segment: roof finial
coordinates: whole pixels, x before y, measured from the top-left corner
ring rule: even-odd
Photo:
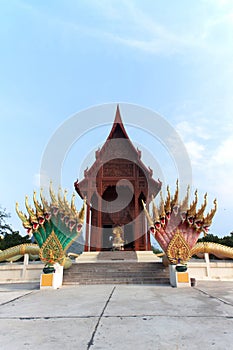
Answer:
[[[109,140],[117,138],[129,139],[129,138],[125,129],[124,126],[121,116],[120,111],[119,104],[117,104],[116,112],[114,122],[112,128],[108,137],[107,140]]]
[[[117,105],[115,117],[114,124],[118,124],[116,123],[120,124],[123,124],[121,117],[120,108],[118,103]]]

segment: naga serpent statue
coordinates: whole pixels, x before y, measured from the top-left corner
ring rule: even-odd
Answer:
[[[29,205],[27,195],[25,199],[25,205],[29,215],[25,215],[19,208],[18,203],[16,203],[16,211],[22,222],[23,226],[27,231],[30,238],[33,235],[38,245],[34,244],[24,244],[13,247],[0,252],[0,262],[9,259],[12,261],[26,253],[34,256],[38,255],[42,262],[48,265],[53,265],[54,263],[58,263],[67,268],[71,266],[72,262],[65,254],[70,245],[80,236],[84,220],[85,212],[85,199],[83,205],[79,213],[76,209],[75,204],[75,193],[72,197],[71,203],[69,203],[66,197],[67,193],[65,190],[63,195],[60,188],[57,197],[52,189],[52,185],[50,182],[50,191],[51,203],[49,204],[44,197],[42,189],[40,190],[41,204],[36,197],[36,191],[33,195],[34,209]]]
[[[205,217],[204,213],[207,205],[207,194],[204,195],[204,202],[198,210],[197,205],[198,200],[197,189],[195,192],[195,198],[189,206],[189,194],[190,188],[188,185],[186,197],[180,203],[178,199],[179,193],[178,179],[177,181],[175,195],[171,198],[169,187],[167,185],[167,196],[164,202],[161,191],[160,194],[161,197],[159,206],[158,208],[152,199],[153,213],[152,217],[149,213],[144,202],[143,203],[144,209],[149,226],[150,231],[160,245],[167,257],[170,263],[175,264],[180,263],[185,264],[193,255],[197,255],[201,253],[211,253],[221,258],[233,258],[233,248],[227,247],[220,244],[205,242],[196,243],[202,231],[206,237],[210,226],[217,209],[217,202],[215,198],[214,203],[214,207]]]

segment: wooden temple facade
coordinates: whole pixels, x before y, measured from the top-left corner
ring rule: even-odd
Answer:
[[[102,148],[96,151],[96,157],[95,161],[89,169],[85,170],[83,180],[74,182],[75,189],[82,199],[86,196],[87,206],[86,221],[85,244],[85,251],[98,251],[111,250],[111,240],[114,227],[121,226],[123,232],[124,250],[151,250],[150,235],[146,230],[146,222],[143,210],[142,199],[148,204],[151,200],[152,196],[156,196],[161,188],[161,181],[155,181],[152,177],[153,174],[151,169],[146,167],[141,160],[141,152],[134,147],[127,134],[120,113],[119,106],[117,106],[115,118],[112,128],[108,137]]]

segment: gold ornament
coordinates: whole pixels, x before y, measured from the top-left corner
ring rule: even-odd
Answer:
[[[167,256],[170,262],[173,263],[183,263],[187,262],[190,258],[191,254],[190,249],[187,243],[184,239],[179,230],[177,228],[177,230],[169,244],[167,250]]]
[[[59,240],[54,232],[54,230],[45,241],[40,249],[39,256],[41,260],[42,261],[48,264],[48,263],[52,265],[56,262],[58,262],[58,263],[63,259],[64,253],[64,252],[60,243]]]

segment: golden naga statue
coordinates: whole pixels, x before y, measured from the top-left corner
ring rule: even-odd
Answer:
[[[149,213],[144,202],[143,203],[144,209],[149,225],[150,231],[158,242],[170,261],[170,263],[184,263],[188,261],[194,253],[194,248],[201,233],[207,234],[217,209],[217,202],[215,198],[214,202],[214,206],[212,210],[204,216],[204,214],[207,204],[207,194],[204,195],[204,200],[199,209],[197,209],[198,197],[197,189],[195,192],[195,197],[191,204],[189,204],[189,193],[190,189],[188,185],[186,197],[181,201],[179,201],[179,190],[178,181],[177,179],[175,195],[171,198],[169,187],[167,187],[167,195],[165,202],[160,192],[161,200],[158,208],[152,200],[153,213],[151,216]],[[199,247],[203,252],[203,247]]]
[[[70,204],[66,199],[67,192],[62,193],[60,188],[57,197],[52,188],[52,183],[50,183],[50,193],[51,201],[49,204],[44,197],[42,189],[41,188],[40,195],[41,201],[39,202],[36,197],[36,191],[33,195],[34,209],[29,204],[28,197],[25,198],[25,204],[28,214],[28,216],[19,210],[18,202],[16,205],[16,211],[21,220],[24,227],[26,229],[29,236],[33,235],[39,247],[39,258],[46,264],[52,265],[56,263],[63,265],[68,262],[65,253],[68,248],[81,233],[85,214],[85,199],[83,205],[79,213],[76,209],[75,204],[75,197],[74,193]]]

